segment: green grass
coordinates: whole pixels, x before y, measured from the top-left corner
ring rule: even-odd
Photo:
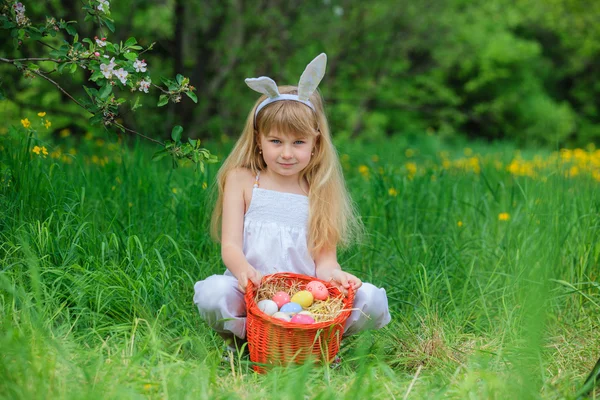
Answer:
[[[511,145],[473,145],[473,151],[480,161],[480,172],[442,166],[440,151],[454,161],[471,152],[457,145],[446,146],[429,135],[413,141],[403,136],[382,144],[343,140],[338,143],[350,189],[368,231],[362,243],[340,253],[342,265],[365,280],[387,289],[393,319],[388,327],[346,340],[341,351],[344,362],[338,369],[309,365],[277,369],[266,375],[255,375],[245,359],[230,365],[221,364],[222,342],[200,319],[192,302],[194,281],[223,270],[218,247],[206,234],[211,208],[204,182],[210,184],[218,166],[211,166],[204,175],[188,167],[172,170],[169,162],[150,163],[153,149],[140,145],[129,146],[66,138],[53,141],[13,129],[0,136],[0,295],[0,399],[57,398],[248,398],[252,399],[417,398],[573,398],[600,354],[600,183],[587,173],[565,178],[565,164],[548,165],[536,177],[516,176],[505,170],[515,153]],[[61,156],[44,158],[30,152],[34,145],[45,145],[50,152],[75,146],[78,154],[65,161]],[[551,160],[550,151],[528,151],[522,157],[538,155]],[[224,155],[228,145],[208,144]],[[499,220],[500,213],[508,213],[509,220]]]

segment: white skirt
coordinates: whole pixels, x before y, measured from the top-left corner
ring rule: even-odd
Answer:
[[[213,275],[195,284],[194,302],[197,306],[201,316],[211,328],[222,334],[232,334],[242,339],[246,337],[246,310],[243,293],[238,289],[238,283],[235,277],[228,275]],[[378,329],[388,324],[391,320],[385,289],[377,287],[369,283],[363,283],[355,295],[353,310],[345,324],[344,336],[352,335],[367,329]]]

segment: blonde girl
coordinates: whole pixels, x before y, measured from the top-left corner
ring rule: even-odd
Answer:
[[[337,153],[332,142],[322,100],[317,88],[325,72],[326,55],[322,53],[307,66],[297,86],[278,86],[268,77],[245,79],[249,87],[263,94],[257,101],[249,114],[241,136],[220,169],[217,177],[218,197],[213,214],[211,230],[214,238],[220,241],[222,258],[227,269],[223,275],[214,275],[195,284],[194,301],[203,319],[225,338],[235,336],[241,339],[245,338],[245,307],[243,294],[249,280],[258,285],[263,275],[279,272],[293,272],[316,277],[334,283],[345,293],[350,286],[356,291],[353,311],[345,326],[345,336],[369,328],[380,328],[390,321],[387,298],[385,290],[363,282],[357,277],[343,270],[337,261],[336,246],[349,244],[361,229],[345,185]]]

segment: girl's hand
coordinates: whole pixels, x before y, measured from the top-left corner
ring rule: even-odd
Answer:
[[[248,284],[248,280],[252,281],[252,282],[255,287],[259,287],[262,279],[262,274],[252,267],[251,267],[245,272],[240,273],[238,280],[238,287],[244,294]]]
[[[340,269],[333,269],[330,274],[328,280],[332,282],[344,295],[348,295],[348,288],[352,288],[355,292],[362,284],[362,281],[354,275],[344,271]]]

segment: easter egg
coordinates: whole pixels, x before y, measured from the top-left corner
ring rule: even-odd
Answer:
[[[312,316],[311,312],[304,310],[298,313],[299,314],[307,315],[312,317]]]
[[[291,301],[300,304],[303,308],[307,308],[311,306],[313,303],[314,299],[312,293],[306,290],[303,290],[296,293],[292,296]]]
[[[325,300],[329,297],[329,293],[327,289],[323,283],[318,281],[310,281],[306,286],[306,290],[310,292],[316,300]]]
[[[292,317],[290,322],[294,323],[305,324],[312,324],[316,321],[309,315],[304,314],[298,313],[300,314],[297,314]]]
[[[290,302],[285,304],[280,308],[280,312],[285,313],[291,315],[296,314],[302,311],[302,306],[299,304],[294,302]]]
[[[257,304],[258,308],[266,314],[268,315],[272,315],[278,311],[279,309],[277,305],[274,301],[267,299],[266,299],[259,301]]]
[[[290,322],[291,318],[291,316],[285,313],[281,312],[277,312],[273,314],[272,317],[288,322]]]
[[[290,302],[290,296],[286,293],[281,291],[276,293],[275,294],[272,299],[276,304],[279,308],[280,308],[285,304]]]

